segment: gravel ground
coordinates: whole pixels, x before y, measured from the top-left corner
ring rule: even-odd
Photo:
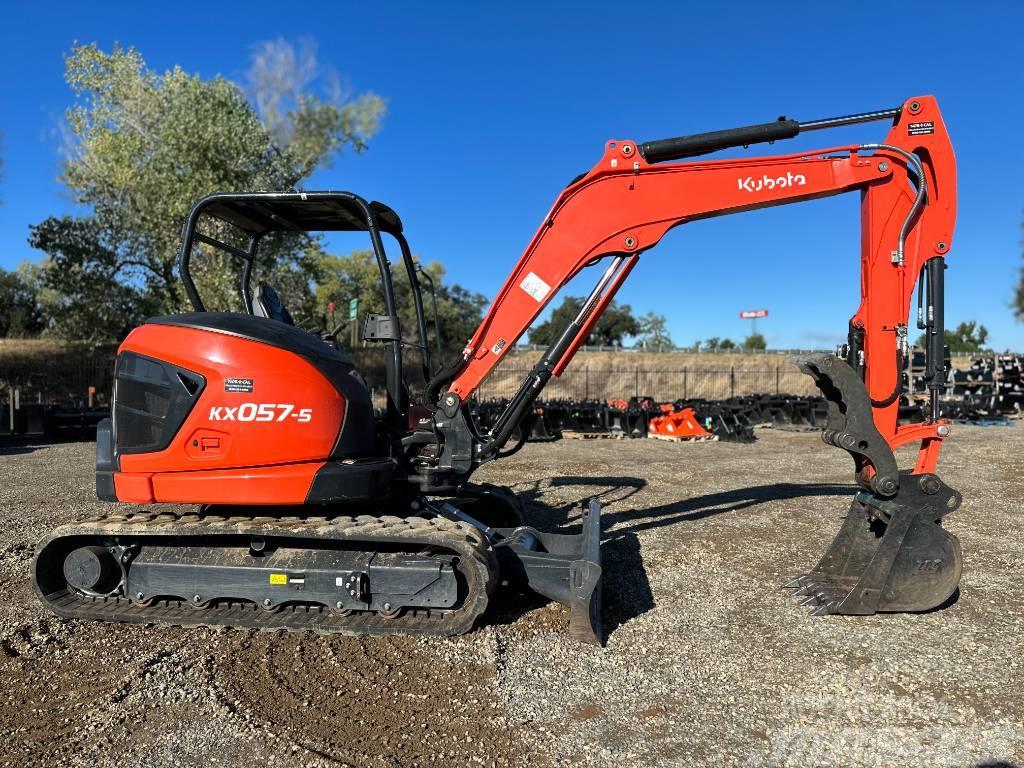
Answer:
[[[1,766],[188,766],[625,765],[962,766],[1024,763],[1024,593],[1016,520],[1023,495],[1024,427],[1019,427],[959,428],[942,456],[943,478],[966,498],[947,526],[961,538],[966,562],[960,601],[942,610],[919,616],[808,617],[779,585],[786,576],[812,566],[837,530],[849,501],[851,468],[846,454],[822,446],[815,434],[761,430],[758,444],[672,444],[655,441],[572,441],[528,445],[520,454],[482,469],[476,479],[509,485],[527,499],[535,520],[543,526],[571,530],[581,501],[597,495],[604,503],[606,648],[585,647],[568,640],[566,611],[533,598],[510,596],[468,636],[452,639],[318,637],[199,629],[129,627],[64,621],[45,613],[30,593],[28,569],[34,543],[52,526],[110,509],[93,500],[92,444],[0,448],[0,675],[4,708]]]

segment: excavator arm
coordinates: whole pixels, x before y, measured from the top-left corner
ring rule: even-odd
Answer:
[[[454,367],[432,381],[432,393],[448,387],[439,400],[435,424],[448,442],[440,468],[466,469],[501,454],[502,449],[549,379],[562,373],[640,257],[674,227],[696,220],[859,191],[862,200],[860,305],[849,321],[848,342],[840,357],[820,354],[800,361],[830,401],[830,418],[824,441],[851,453],[861,491],[837,540],[815,570],[792,583],[817,612],[871,613],[877,610],[924,610],[948,598],[960,578],[959,544],[940,527],[939,519],[960,504],[959,494],[943,485],[934,474],[939,447],[950,428],[938,419],[938,397],[944,381],[942,304],[944,259],[951,249],[956,209],[956,174],[953,150],[935,98],[911,97],[900,108],[803,123],[791,120],[644,143],[627,140],[607,141],[603,156],[591,170],[573,181],[558,197]],[[466,401],[561,289],[583,269],[610,260],[577,315],[545,353],[487,435],[463,427]],[[883,142],[848,145],[773,157],[675,162],[725,148],[788,139],[801,132],[886,119],[893,124]],[[920,283],[918,326],[926,331],[931,415],[919,424],[897,426],[911,299]],[[912,441],[920,441],[918,460],[913,472],[899,472],[893,450]],[[893,535],[876,536],[879,519]]]

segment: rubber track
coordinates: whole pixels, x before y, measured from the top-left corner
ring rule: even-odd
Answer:
[[[266,630],[311,631],[319,633],[372,634],[458,635],[469,631],[484,610],[496,584],[497,568],[496,556],[475,527],[441,518],[374,516],[275,517],[153,513],[136,513],[106,516],[62,526],[45,538],[38,547],[32,562],[33,589],[44,605],[61,617],[119,622],[189,626],[222,626]],[[443,609],[406,608],[400,616],[388,619],[368,610],[343,616],[318,606],[286,605],[273,612],[249,602],[216,603],[200,608],[184,600],[158,600],[149,605],[137,604],[124,597],[92,598],[66,588],[44,595],[39,583],[40,568],[54,569],[59,576],[47,581],[63,583],[62,560],[47,556],[52,547],[67,536],[120,537],[124,544],[134,537],[174,539],[181,536],[215,538],[220,535],[255,536],[343,542],[371,549],[380,544],[420,547],[441,547],[460,555],[457,570],[465,580],[466,596],[456,607]]]

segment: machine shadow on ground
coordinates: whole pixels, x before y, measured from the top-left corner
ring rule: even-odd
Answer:
[[[619,627],[654,608],[654,599],[644,564],[638,533],[650,529],[697,521],[719,514],[752,508],[765,503],[812,497],[851,497],[857,490],[849,485],[812,483],[802,484],[783,483],[760,485],[701,495],[654,507],[636,507],[624,503],[648,485],[643,478],[624,476],[587,477],[582,476],[562,476],[543,486],[539,480],[526,489],[515,488],[526,509],[529,524],[545,529],[575,534],[581,528],[575,521],[574,511],[587,501],[594,499],[613,509],[602,513],[602,558],[604,603],[602,613],[605,641]],[[486,623],[510,624],[524,614],[545,604],[545,599],[533,593],[514,596],[484,617]],[[566,502],[553,504],[547,503],[551,489],[561,490],[578,486],[581,492],[579,498]]]
[[[690,497],[668,504],[645,508],[635,508],[607,513],[608,526],[625,526],[625,530],[636,532],[687,522],[694,522],[719,514],[744,510],[766,503],[812,497],[853,496],[858,489],[850,485],[809,483],[803,484],[780,483],[747,487]]]
[[[857,488],[847,484],[808,483],[804,484],[782,483],[745,487],[684,498],[671,503],[649,507],[623,507],[623,503],[647,486],[647,481],[637,477],[590,477],[566,476],[553,479],[548,487],[556,489],[577,486],[589,488],[600,487],[606,489],[596,493],[581,493],[579,498],[567,503],[552,505],[545,502],[545,489],[538,481],[526,490],[515,489],[527,508],[529,521],[539,527],[557,527],[567,533],[578,532],[578,525],[570,524],[571,511],[590,499],[600,502],[606,509],[602,513],[602,529],[637,532],[686,522],[692,522],[723,513],[742,510],[771,502],[813,497],[847,497],[855,495]],[[614,504],[615,510],[606,510]]]
[[[26,444],[22,442],[6,441],[0,441],[0,457],[7,456],[22,455],[32,453],[42,446]]]

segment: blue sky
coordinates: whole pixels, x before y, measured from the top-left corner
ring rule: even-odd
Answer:
[[[415,251],[425,260],[443,260],[454,280],[489,296],[494,295],[563,185],[598,160],[606,138],[643,140],[773,120],[782,113],[801,121],[899,105],[909,95],[936,94],[957,150],[959,174],[959,218],[947,275],[947,320],[977,319],[989,327],[995,347],[1024,349],[1024,326],[1015,322],[1008,306],[1021,263],[1022,169],[1020,138],[1024,115],[1021,45],[1024,4],[1009,2],[728,3],[724,4],[643,3],[383,4],[311,2],[290,6],[273,3],[76,3],[9,4],[3,12],[0,95],[4,169],[0,185],[0,267],[39,257],[26,243],[29,224],[74,208],[59,180],[58,132],[72,95],[63,81],[63,57],[75,40],[109,48],[115,41],[138,48],[153,69],[177,65],[205,76],[243,78],[252,46],[263,39],[312,37],[319,45],[320,62],[345,74],[354,90],[372,89],[389,100],[389,115],[367,154],[345,157],[306,186],[349,189],[389,203],[401,213]],[[619,295],[637,311],[665,313],[677,344],[715,335],[741,338],[749,331],[738,310],[765,307],[772,313],[759,327],[774,347],[822,347],[839,341],[858,302],[859,214],[856,194],[694,223],[671,232],[658,248],[647,253]],[[801,136],[771,151],[785,152],[884,138],[885,123]]]

